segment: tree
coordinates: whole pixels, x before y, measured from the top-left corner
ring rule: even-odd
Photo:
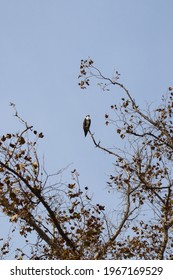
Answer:
[[[122,205],[121,209],[117,209],[112,204],[112,210],[118,210],[114,219],[106,215],[105,206],[98,204],[93,204],[87,187],[81,188],[77,170],[71,171],[72,181],[67,185],[57,179],[62,170],[54,174],[47,174],[44,164],[40,162],[37,152],[37,142],[44,137],[43,132],[38,132],[18,115],[15,105],[11,104],[14,108],[16,117],[23,123],[24,129],[19,133],[8,133],[0,138],[0,205],[3,212],[8,218],[16,231],[16,224],[20,229],[20,233],[25,239],[31,250],[27,258],[34,259],[173,259],[173,213],[172,160],[173,140],[172,136],[173,130],[172,122],[173,106],[173,89],[169,88],[167,95],[162,97],[162,104],[153,110],[142,111],[124,85],[119,82],[120,75],[117,71],[114,78],[109,78],[103,75],[99,69],[94,66],[94,62],[90,59],[82,60],[80,66],[79,85],[84,90],[90,85],[91,79],[99,80],[99,84],[103,91],[111,94],[111,86],[122,89],[119,94],[121,100],[119,105],[110,105],[114,119],[109,114],[105,114],[106,125],[113,125],[114,130],[121,140],[121,146],[110,150],[96,140],[97,136],[89,131],[92,142],[99,150],[107,153],[114,158],[115,171],[107,183],[108,189],[113,195],[121,197]],[[10,239],[2,240],[1,254],[3,259],[10,250]],[[26,253],[19,247],[15,257],[19,259],[27,257]],[[35,242],[31,244],[30,238],[34,232],[36,237]]]
[[[99,142],[97,143],[92,133],[90,133],[95,146],[114,156],[116,169],[115,174],[111,175],[108,184],[111,188],[123,194],[125,203],[123,214],[121,221],[107,241],[96,255],[103,258],[105,250],[108,254],[109,246],[112,254],[115,258],[129,258],[134,257],[138,259],[173,259],[173,180],[172,176],[173,128],[173,88],[169,87],[167,94],[162,97],[162,104],[153,110],[149,110],[143,111],[136,103],[132,96],[123,84],[119,82],[120,75],[117,71],[116,74],[112,79],[103,75],[99,69],[94,66],[94,62],[90,58],[87,60],[81,60],[80,73],[79,78],[81,79],[79,83],[80,87],[84,89],[89,86],[91,78],[97,79],[103,91],[109,91],[111,86],[115,86],[121,88],[124,94],[119,105],[111,105],[111,109],[115,112],[116,120],[110,119],[109,115],[105,113],[106,125],[113,124],[116,128],[116,132],[122,140],[126,138],[126,148],[113,152],[101,146]],[[150,210],[146,222],[142,216],[146,210]],[[123,228],[127,232],[122,239]],[[114,246],[114,254],[112,252]],[[109,244],[112,243],[112,248]]]

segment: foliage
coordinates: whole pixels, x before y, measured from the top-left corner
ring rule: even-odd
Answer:
[[[44,137],[42,133],[39,133],[21,119],[16,110],[16,116],[23,122],[25,129],[20,133],[12,134],[8,133],[1,137],[0,145],[1,149],[0,172],[1,176],[0,191],[1,192],[0,203],[2,211],[8,216],[11,223],[16,224],[20,227],[20,235],[24,237],[28,244],[30,233],[36,232],[37,238],[36,243],[30,246],[31,250],[29,258],[32,259],[77,259],[84,256],[93,257],[100,243],[100,239],[104,226],[104,222],[102,212],[104,211],[104,207],[100,205],[91,205],[87,187],[83,192],[80,187],[78,177],[79,175],[76,170],[72,170],[72,179],[74,182],[65,186],[60,182],[52,184],[49,183],[51,177],[56,177],[62,172],[60,171],[55,174],[48,175],[45,170],[41,168],[36,149],[37,145],[39,139]],[[10,249],[9,242],[5,241],[1,248],[2,259],[8,253]],[[19,248],[16,253],[16,258],[20,259],[26,257],[24,252]]]
[[[108,78],[102,74],[100,70],[94,66],[94,62],[90,59],[81,61],[79,83],[81,89],[85,89],[91,84],[91,79],[99,80],[99,85],[103,91],[111,94],[111,87],[120,88],[119,96],[121,96],[120,104],[111,105],[111,114],[105,113],[105,125],[113,125],[115,133],[121,138],[121,148],[108,149],[100,144],[96,139],[93,133],[89,131],[91,139],[97,148],[113,157],[115,170],[107,182],[108,190],[115,196],[120,195],[122,203],[119,209],[112,206],[112,212],[118,214],[113,216],[106,214],[105,207],[99,204],[93,204],[87,187],[81,188],[79,180],[79,173],[75,170],[71,171],[72,180],[69,184],[65,184],[59,179],[63,169],[53,174],[48,174],[38,157],[37,146],[39,142],[44,136],[42,132],[37,132],[33,127],[28,125],[18,114],[15,105],[11,104],[15,111],[15,115],[22,123],[24,127],[21,132],[8,133],[0,137],[0,203],[1,211],[6,215],[13,226],[12,232],[18,229],[30,250],[26,252],[21,248],[16,249],[15,259],[22,259],[26,258],[33,259],[173,259],[173,253],[173,180],[172,175],[173,127],[172,123],[173,107],[173,89],[169,87],[167,95],[162,97],[162,104],[153,110],[143,110],[139,108],[132,96],[123,84],[119,83],[120,75],[117,71],[114,78]],[[12,235],[5,240],[0,239],[1,243],[1,258],[5,258],[10,252]]]
[[[97,143],[92,133],[90,132],[91,137],[96,147],[105,151],[114,156],[115,160],[115,174],[111,175],[108,184],[110,188],[122,193],[125,202],[123,217],[118,227],[103,247],[112,251],[109,241],[113,241],[115,259],[136,257],[138,259],[168,259],[173,258],[173,236],[172,232],[173,224],[173,176],[172,171],[173,133],[173,88],[169,87],[167,94],[162,97],[162,104],[153,110],[143,110],[139,108],[132,96],[122,83],[119,82],[120,75],[117,71],[113,79],[105,77],[98,68],[94,66],[94,62],[90,58],[81,62],[79,79],[80,79],[79,85],[82,89],[86,89],[90,84],[92,78],[99,80],[99,84],[104,92],[110,91],[110,86],[120,87],[122,96],[120,105],[115,104],[111,105],[111,110],[115,113],[116,120],[109,117],[109,114],[105,114],[106,125],[115,125],[117,134],[122,141],[126,141],[126,147],[123,149],[117,149],[113,152]],[[126,230],[127,234],[123,234],[123,228]],[[99,252],[100,256],[103,257],[103,253]]]

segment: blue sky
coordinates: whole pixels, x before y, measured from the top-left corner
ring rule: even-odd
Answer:
[[[9,0],[0,2],[0,93],[1,99],[0,106],[1,132],[17,131],[20,126],[13,117],[13,112],[8,103],[14,102],[23,118],[44,133],[45,137],[39,147],[40,159],[44,153],[47,170],[51,172],[56,171],[72,163],[71,167],[64,173],[64,181],[68,182],[70,171],[75,168],[80,172],[80,182],[82,186],[88,185],[94,195],[95,201],[108,204],[110,198],[106,188],[106,182],[110,173],[113,169],[112,163],[114,159],[95,148],[89,137],[84,138],[82,127],[83,118],[89,113],[92,118],[92,125],[91,130],[95,133],[95,137],[108,147],[122,145],[111,127],[105,127],[104,114],[110,112],[109,106],[116,103],[116,94],[122,93],[116,88],[108,94],[104,94],[95,84],[84,91],[80,90],[77,79],[79,72],[80,60],[90,57],[94,60],[96,65],[107,75],[111,76],[116,69],[121,73],[121,80],[133,95],[135,99],[141,106],[145,106],[145,101],[149,102],[160,100],[162,95],[166,92],[168,87],[173,85],[173,77],[172,73],[173,57],[172,51],[173,41],[172,14],[173,6],[172,0],[120,0],[102,0],[98,1],[94,0],[87,1],[77,0],[69,1],[49,0],[32,0],[28,1],[18,0]]]

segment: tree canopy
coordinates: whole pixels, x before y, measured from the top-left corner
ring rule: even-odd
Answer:
[[[43,132],[39,132],[20,117],[14,104],[11,104],[15,111],[16,118],[24,124],[22,132],[6,133],[0,137],[0,203],[1,211],[8,217],[14,231],[19,227],[19,234],[23,236],[30,251],[26,253],[22,248],[16,248],[15,259],[96,259],[173,259],[173,176],[172,171],[173,153],[173,88],[169,87],[167,93],[162,97],[161,104],[154,109],[149,107],[143,109],[138,105],[130,92],[120,81],[120,75],[117,71],[112,79],[106,76],[94,65],[93,59],[81,60],[80,68],[79,85],[85,91],[92,81],[96,81],[103,91],[112,94],[120,88],[121,100],[118,105],[115,99],[115,104],[110,104],[110,113],[105,113],[105,125],[111,126],[122,142],[122,148],[116,147],[110,149],[101,144],[96,138],[100,137],[89,130],[89,135],[95,147],[109,154],[114,163],[114,173],[110,174],[107,189],[115,197],[120,196],[122,200],[122,209],[116,209],[116,205],[112,205],[112,212],[118,212],[113,217],[108,215],[104,205],[93,204],[89,188],[80,186],[78,170],[71,170],[72,180],[67,185],[57,179],[63,170],[59,170],[53,174],[47,174],[43,164],[39,159],[37,151],[37,143],[44,137]],[[1,259],[6,258],[10,251],[11,236],[7,236],[7,240],[1,239]],[[35,242],[30,240],[35,233]]]

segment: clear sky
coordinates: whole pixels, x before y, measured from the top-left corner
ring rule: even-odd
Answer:
[[[92,122],[91,131],[95,133],[95,137],[108,147],[112,147],[120,144],[112,128],[105,126],[104,114],[110,112],[109,106],[116,103],[116,90],[104,95],[97,86],[90,87],[84,91],[79,88],[77,79],[79,72],[80,60],[90,57],[94,60],[96,65],[107,75],[111,75],[116,70],[121,73],[121,80],[133,95],[135,99],[141,106],[145,106],[145,101],[151,102],[161,99],[161,95],[165,93],[168,87],[173,85],[173,23],[172,19],[173,9],[173,0],[90,0],[86,1],[78,0],[16,0],[0,1],[0,94],[1,100],[0,105],[1,133],[18,130],[19,126],[12,116],[13,112],[8,103],[14,102],[23,118],[44,133],[45,137],[39,147],[40,158],[44,153],[47,170],[51,172],[56,171],[72,163],[64,175],[64,181],[68,182],[70,171],[76,168],[80,174],[80,182],[82,186],[88,186],[97,202],[109,204],[109,196],[106,189],[106,182],[110,173],[113,169],[113,158],[99,151],[94,147],[90,137],[84,137],[82,126],[83,119],[87,114],[91,114]]]

